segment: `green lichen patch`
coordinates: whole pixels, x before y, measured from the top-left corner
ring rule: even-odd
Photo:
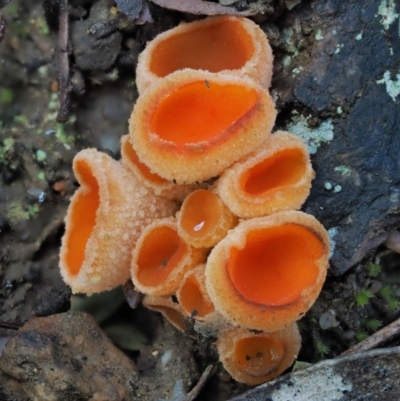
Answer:
[[[332,141],[334,136],[334,129],[333,124],[331,119],[326,120],[321,122],[318,128],[310,128],[308,124],[309,117],[306,117],[302,115],[295,115],[292,122],[287,127],[287,131],[290,132],[299,137],[305,142],[308,147],[310,154],[315,154],[320,146],[324,143],[328,143]]]
[[[395,0],[383,0],[379,6],[378,11],[378,15],[382,16],[381,17],[380,23],[382,24],[385,30],[388,30],[390,26],[399,16],[399,15],[396,11],[396,5]]]
[[[396,74],[396,79],[398,80],[391,80],[391,75],[390,71],[385,71],[385,72],[382,79],[376,81],[378,85],[379,84],[385,84],[386,86],[386,90],[389,95],[395,103],[397,97],[400,93],[400,74]]]

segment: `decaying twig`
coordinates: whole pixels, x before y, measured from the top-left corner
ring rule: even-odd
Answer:
[[[193,388],[184,398],[182,401],[193,401],[198,395],[208,379],[212,374],[213,372],[213,365],[209,365],[204,371],[201,376],[198,382]]]
[[[59,44],[59,109],[57,117],[57,122],[63,122],[67,121],[69,112],[69,91],[68,87],[69,83],[69,71],[68,48],[68,34],[69,30],[68,21],[68,0],[61,0],[60,3],[59,26],[58,38]]]
[[[0,328],[4,329],[17,330],[24,325],[22,324],[24,323],[7,322],[0,319]]]
[[[396,335],[400,333],[400,318],[375,333],[369,337],[365,340],[350,348],[340,355],[346,355],[368,350],[376,347],[389,340]]]
[[[236,15],[247,16],[251,15],[251,12],[245,11],[238,11],[235,7],[225,6],[221,5],[221,4],[208,1],[190,0],[150,0],[154,3],[162,7],[188,13],[199,15]]]

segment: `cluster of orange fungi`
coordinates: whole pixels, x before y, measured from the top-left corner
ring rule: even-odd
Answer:
[[[82,150],[74,159],[74,171],[81,186],[72,197],[66,220],[66,231],[62,244],[60,262],[62,276],[75,292],[90,294],[110,289],[132,279],[136,289],[145,294],[143,302],[147,307],[159,311],[180,330],[184,330],[192,318],[198,330],[218,337],[217,348],[224,367],[236,380],[254,385],[274,378],[291,365],[298,353],[301,341],[296,322],[311,306],[321,290],[328,266],[329,243],[326,231],[314,217],[298,211],[308,196],[314,174],[307,149],[300,139],[286,132],[271,133],[276,115],[274,103],[268,91],[271,82],[273,56],[266,36],[256,24],[245,18],[224,16],[183,24],[155,38],[140,56],[137,71],[137,84],[140,95],[130,118],[129,134],[121,140],[121,160],[117,161],[93,149]]]

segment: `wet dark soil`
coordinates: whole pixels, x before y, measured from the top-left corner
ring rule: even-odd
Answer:
[[[316,174],[311,195],[304,207],[305,212],[314,214],[328,229],[335,246],[331,261],[331,271],[320,297],[312,309],[300,322],[304,345],[298,360],[313,362],[337,355],[399,316],[400,282],[400,257],[382,246],[388,231],[400,227],[400,174],[399,153],[400,51],[399,18],[392,1],[328,0],[304,0],[289,11],[283,6],[285,2],[269,2],[273,12],[255,19],[271,38],[275,56],[275,72],[272,91],[279,109],[277,128],[287,129],[305,138],[313,152],[312,159]],[[66,209],[77,184],[71,169],[72,158],[81,148],[94,147],[119,158],[119,138],[127,132],[127,121],[137,96],[134,70],[138,55],[145,43],[158,33],[194,17],[151,5],[152,22],[136,25],[123,16],[115,23],[113,3],[109,1],[71,1],[69,57],[71,72],[71,103],[69,119],[65,124],[57,123],[59,70],[56,32],[50,30],[46,22],[41,1],[14,0],[1,10],[7,20],[7,28],[0,49],[0,320],[16,323],[67,310],[69,306],[69,290],[62,282],[58,269],[58,254]],[[143,376],[148,381],[155,362],[145,364],[153,352],[163,353],[157,347],[164,323],[159,317],[143,309],[130,311],[122,300],[115,309],[97,321],[104,326],[128,320],[143,333],[142,345],[131,346],[129,356],[141,367]],[[183,342],[172,335],[162,341],[164,349],[178,340],[189,355],[191,375],[183,387],[189,389],[207,364],[216,362],[213,342],[192,334]],[[244,391],[245,386],[236,385],[220,366],[199,399],[225,400]],[[154,379],[160,390],[159,399],[178,399],[177,377],[163,376],[160,369]],[[100,300],[92,310],[95,314],[105,306]],[[3,330],[0,337],[8,337],[12,332]],[[183,365],[176,365],[177,370],[185,370]]]

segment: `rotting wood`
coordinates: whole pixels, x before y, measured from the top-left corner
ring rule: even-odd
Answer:
[[[316,401],[350,401],[365,400],[364,396],[368,393],[368,399],[381,400],[393,400],[400,399],[400,347],[384,349],[379,349],[348,355],[334,359],[323,361],[304,369],[282,376],[274,381],[268,382],[231,399],[230,401],[281,401],[286,400],[307,401],[311,400]]]

